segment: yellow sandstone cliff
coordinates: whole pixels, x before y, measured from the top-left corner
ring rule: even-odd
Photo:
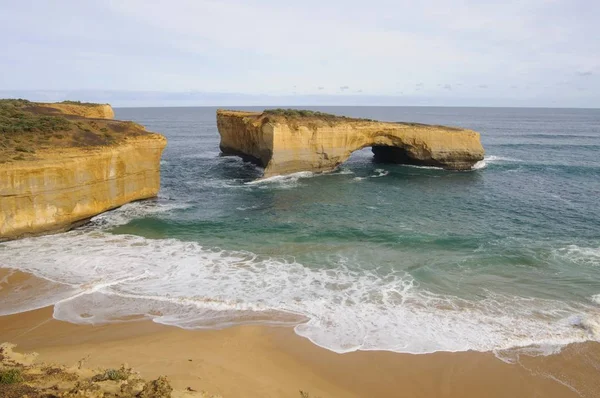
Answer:
[[[65,102],[61,103],[51,103],[43,104],[45,107],[54,109],[60,113],[66,115],[73,115],[88,118],[110,119],[114,119],[114,112],[112,108],[109,104],[82,104],[76,103]]]
[[[19,125],[12,130],[10,125],[4,125],[0,141],[0,241],[48,232],[66,230],[98,214],[129,202],[156,196],[160,187],[160,158],[167,141],[163,136],[146,131],[143,127],[134,123],[111,120],[81,118],[77,116],[55,117],[40,108],[49,108],[55,105],[28,103],[3,113],[17,112],[19,119],[29,118],[27,126],[42,126],[38,129],[19,131]],[[70,104],[71,115],[91,114],[98,116],[104,105],[94,110],[94,106],[78,106]],[[102,111],[104,116],[113,114],[111,107],[110,112]]]
[[[452,170],[470,170],[475,163],[483,159],[484,153],[479,134],[470,130],[449,127],[411,123],[391,123],[341,117],[308,111],[282,110],[266,111],[262,113],[224,110],[217,110],[217,122],[221,139],[220,148],[225,155],[236,155],[264,167],[264,177],[287,174],[302,171],[325,172],[333,170],[350,156],[352,152],[367,147],[372,147],[376,159],[383,162],[431,166]]]

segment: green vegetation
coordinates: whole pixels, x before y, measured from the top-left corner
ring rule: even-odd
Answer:
[[[90,106],[96,106],[101,105],[103,104],[96,103],[86,102],[67,100],[65,100],[59,103],[64,104],[71,105]]]
[[[372,119],[362,119],[352,118],[344,116],[340,116],[317,111],[306,110],[290,109],[276,108],[278,109],[268,109],[263,112],[266,115],[282,116],[288,118],[316,118],[326,120],[355,120],[372,121]]]
[[[21,369],[17,368],[11,368],[7,369],[0,369],[0,384],[14,384],[22,382],[23,378]]]
[[[275,109],[268,109],[263,112],[268,115],[273,115],[289,117],[309,117],[344,118],[346,118],[342,116],[338,116],[331,114],[324,113],[317,111],[306,110],[288,109],[279,108]]]
[[[60,116],[53,116],[34,113],[26,109],[35,105],[29,101],[21,99],[7,99],[5,100],[0,100],[0,134],[31,132],[44,131],[64,131],[70,129],[71,123],[67,118]]]

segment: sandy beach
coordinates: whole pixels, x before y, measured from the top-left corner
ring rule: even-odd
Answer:
[[[299,397],[302,390],[312,397],[574,397],[578,396],[591,397],[600,389],[597,358],[600,354],[600,344],[572,345],[557,355],[535,358],[522,356],[517,364],[506,364],[490,353],[438,353],[423,355],[411,355],[386,352],[359,352],[339,354],[323,349],[298,336],[288,327],[241,326],[218,330],[185,330],[159,325],[146,320],[103,325],[75,325],[52,319],[52,307],[0,318],[0,340],[17,344],[16,352],[38,352],[37,360],[71,366],[83,359],[86,367],[118,367],[125,362],[148,379],[166,375],[175,389],[191,389],[225,397]]]
[[[600,398],[600,22],[600,1],[344,1],[138,0],[116,1],[0,1],[0,31],[4,50],[0,54],[0,398]]]

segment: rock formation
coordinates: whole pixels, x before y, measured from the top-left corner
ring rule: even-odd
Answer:
[[[220,150],[226,155],[236,155],[264,167],[264,177],[288,174],[301,171],[324,172],[331,171],[348,159],[352,152],[367,147],[372,147],[376,161],[438,167],[450,170],[470,170],[475,163],[483,159],[484,153],[478,132],[458,128],[411,123],[393,123],[341,117],[308,111],[280,110],[266,111],[262,113],[224,110],[217,110],[218,129],[221,136]]]
[[[114,112],[112,108],[109,104],[91,104],[66,101],[59,103],[51,103],[43,104],[43,107],[53,109],[64,115],[74,115],[89,118],[114,119]]]
[[[72,115],[90,114],[107,116],[112,115],[112,107],[108,112],[105,105],[97,106],[69,104],[68,108],[63,108],[59,117],[54,111],[57,104],[39,104],[0,100],[0,241],[47,232],[66,230],[77,225],[93,216],[132,201],[157,196],[160,184],[160,159],[167,140],[161,135],[149,132],[136,123],[101,119],[90,119]]]

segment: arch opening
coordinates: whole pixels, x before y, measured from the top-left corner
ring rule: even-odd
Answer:
[[[426,159],[421,159],[417,157],[403,146],[373,145],[371,149],[373,153],[373,160],[375,163],[392,164],[398,164],[422,166],[442,167],[443,165],[435,161],[429,157],[423,157]]]

